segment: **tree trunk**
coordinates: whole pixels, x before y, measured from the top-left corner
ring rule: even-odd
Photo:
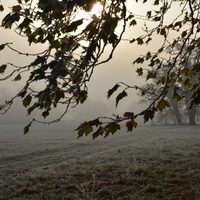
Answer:
[[[171,106],[173,107],[174,112],[177,122],[178,125],[182,125],[182,121],[180,115],[180,114],[177,103],[174,99],[170,99]]]
[[[171,105],[174,111],[174,116],[175,114],[176,120],[178,125],[182,125],[182,122],[178,106],[177,101],[173,99],[172,98],[173,89],[171,88],[170,87],[168,95],[170,102]]]
[[[194,103],[192,107],[189,111],[188,109],[189,124],[192,125],[196,125],[195,119],[196,113],[196,106]],[[191,94],[188,92],[186,96],[186,105],[190,104],[189,103],[190,98]]]
[[[196,125],[195,119],[196,109],[196,105],[192,105],[194,106],[189,110],[188,109],[189,123],[191,125]]]

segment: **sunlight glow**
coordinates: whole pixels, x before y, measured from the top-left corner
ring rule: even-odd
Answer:
[[[103,9],[103,6],[99,3],[98,2],[95,4],[94,5],[90,12],[87,12],[83,10],[79,11],[78,15],[77,16],[79,19],[80,17],[85,19],[86,20],[91,20],[92,16],[95,15],[98,17],[100,16]]]
[[[95,4],[94,5],[90,12],[87,12],[83,10],[79,10],[75,18],[74,17],[74,21],[81,19],[83,19],[83,24],[79,26],[77,31],[80,32],[85,28],[92,19],[94,16],[94,14],[97,18],[101,16],[103,8],[103,6],[99,3],[98,2]]]
[[[98,16],[100,15],[103,9],[103,7],[98,1],[93,7],[90,13],[91,14],[93,15],[94,14]]]

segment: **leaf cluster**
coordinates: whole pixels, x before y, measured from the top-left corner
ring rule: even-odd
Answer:
[[[62,104],[67,107],[59,118],[52,122],[58,122],[67,112],[69,107],[73,107],[79,104],[84,103],[88,96],[87,82],[89,82],[94,70],[95,66],[110,60],[115,49],[120,41],[125,30],[126,16],[125,2],[116,0],[105,4],[103,2],[94,0],[72,1],[58,0],[54,1],[50,0],[40,0],[35,6],[32,0],[23,1],[19,0],[17,5],[13,5],[10,13],[5,16],[2,21],[2,26],[6,29],[14,29],[20,35],[27,38],[29,45],[39,45],[44,44],[48,47],[44,51],[34,54],[22,53],[17,50],[12,48],[11,44],[7,43],[0,45],[0,51],[6,47],[22,56],[29,56],[34,57],[34,61],[25,66],[16,66],[15,64],[4,64],[0,66],[0,74],[5,75],[1,80],[6,80],[12,77],[14,81],[22,81],[24,72],[29,72],[29,76],[22,90],[17,93],[15,97],[20,97],[24,106],[27,110],[28,116],[37,109],[41,110],[41,114],[45,118],[51,113],[52,109],[56,108],[58,104]],[[92,8],[97,1],[103,6],[100,16],[90,14]],[[110,45],[112,46],[110,53],[106,59],[100,62],[99,59],[105,50]],[[45,88],[36,91],[33,86],[35,82],[45,83]],[[89,19],[81,17],[83,16],[78,14],[81,10],[89,13]],[[125,26],[118,34],[116,30],[120,21]],[[12,66],[13,70],[10,74],[6,75],[8,65]]]
[[[86,135],[92,134],[92,138],[95,139],[100,136],[102,136],[106,137],[110,134],[112,134],[112,135],[116,132],[121,129],[120,122],[125,121],[127,121],[126,125],[127,131],[127,132],[131,132],[134,126],[135,129],[137,127],[137,123],[134,120],[134,116],[132,112],[132,117],[125,115],[126,114],[125,112],[124,117],[122,117],[118,116],[118,115],[113,118],[100,117],[94,120],[82,123],[76,130],[78,133],[78,138],[83,136],[84,135],[88,136]],[[106,118],[107,122],[104,121]]]

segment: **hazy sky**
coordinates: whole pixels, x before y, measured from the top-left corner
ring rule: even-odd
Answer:
[[[91,80],[89,84],[89,102],[85,104],[85,108],[90,108],[92,100],[98,104],[99,101],[101,109],[97,109],[99,106],[93,106],[93,113],[97,111],[97,117],[100,113],[102,116],[102,104],[105,104],[105,111],[109,106],[109,112],[117,113],[122,114],[129,109],[134,102],[134,106],[135,105],[132,111],[136,112],[136,113],[140,111],[140,106],[135,104],[138,100],[136,93],[138,92],[134,90],[129,90],[129,96],[123,101],[119,103],[119,110],[114,110],[115,105],[114,101],[114,95],[111,100],[107,101],[106,97],[108,89],[112,88],[116,82],[123,81],[131,85],[137,85],[141,86],[145,83],[144,80],[136,76],[136,72],[135,71],[138,66],[133,66],[132,63],[139,55],[144,54],[150,49],[154,48],[160,44],[158,37],[156,41],[148,46],[144,46],[140,47],[135,44],[130,44],[124,41],[117,48],[111,61],[96,68]],[[33,46],[30,50],[26,42],[26,38],[19,38],[14,31],[0,29],[1,36],[0,39],[0,44],[8,42],[13,42],[12,46],[20,51],[25,52],[28,50],[29,53],[34,53],[42,51],[43,47]],[[7,49],[0,52],[1,59],[0,64],[3,64],[8,62],[12,62],[18,65],[24,65],[30,62],[31,57],[21,56]],[[136,1],[129,0],[129,8],[133,8],[133,13],[141,13],[145,14],[148,9],[149,11],[150,5],[155,1],[148,1],[149,4],[138,4],[134,2]],[[7,95],[10,95],[22,86],[22,83],[18,82],[7,81],[1,84],[0,89],[6,91]],[[127,30],[123,38],[137,38],[141,33],[141,29],[144,22],[142,22],[138,29],[132,28]],[[6,7],[17,4],[15,0],[1,0],[1,3]],[[9,10],[6,8],[4,12],[0,13],[0,19],[7,14]],[[2,92],[0,99],[5,99]],[[84,105],[80,109],[84,109]],[[1,124],[1,118],[0,121]]]

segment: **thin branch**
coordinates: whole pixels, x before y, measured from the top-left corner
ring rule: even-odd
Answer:
[[[13,43],[6,43],[5,45],[13,51],[19,54],[19,55],[32,56],[37,56],[45,53],[49,50],[44,50],[43,52],[35,53],[24,53],[17,50],[11,47],[12,46],[8,45]]]
[[[155,105],[155,104],[163,95],[168,86],[169,81],[170,77],[170,73],[175,66],[179,57],[182,53],[186,44],[186,43],[189,39],[192,34],[193,34],[194,26],[193,21],[191,21],[192,26],[191,29],[190,33],[188,35],[184,41],[182,46],[179,52],[176,56],[172,65],[168,71],[167,73],[167,77],[166,82],[162,90],[159,95],[146,109],[139,113],[134,116],[136,117],[140,115],[143,115],[144,113]],[[191,13],[192,14],[193,14],[193,10],[191,6],[191,0],[189,0],[190,7]]]

